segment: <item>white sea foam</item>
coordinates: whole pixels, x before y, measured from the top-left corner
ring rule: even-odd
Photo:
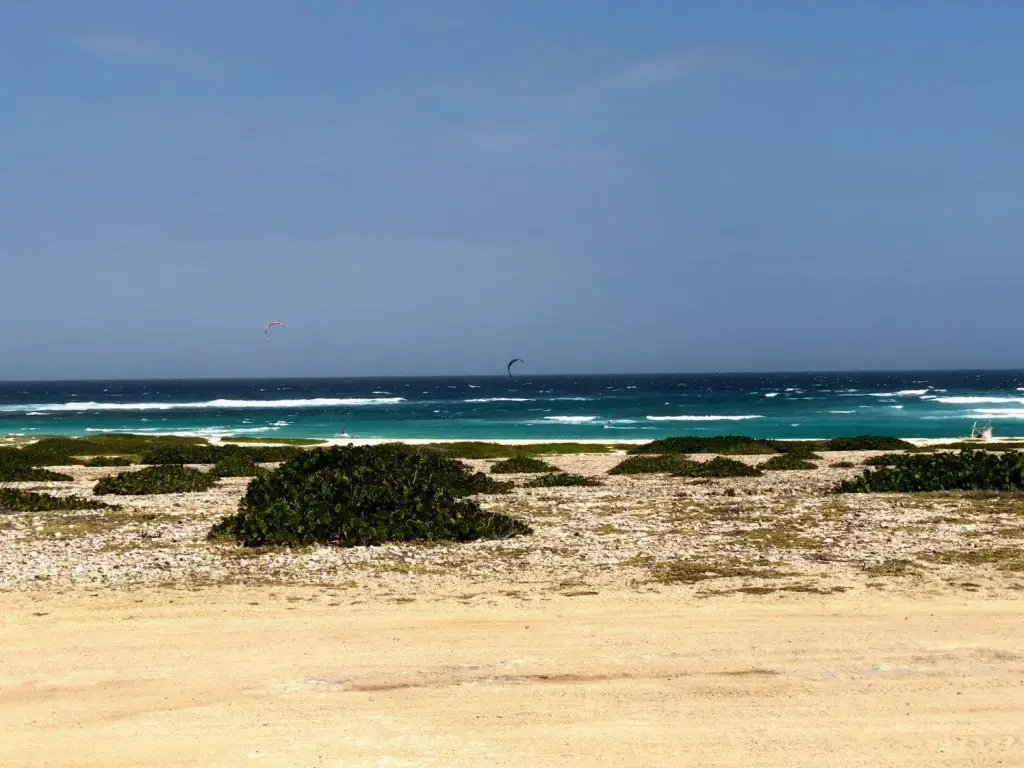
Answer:
[[[239,434],[251,434],[271,432],[277,431],[278,427],[240,428],[218,427],[199,428],[188,430],[170,431],[157,428],[133,428],[129,431],[122,428],[96,428],[88,427],[84,431],[95,433],[119,433],[127,431],[157,436],[202,437],[221,437]]]
[[[904,407],[905,406],[900,404],[898,405],[890,405],[889,407],[893,409],[903,409]]]
[[[499,397],[494,397],[490,398],[481,398],[467,399],[462,402],[467,403],[472,403],[477,404],[482,403],[505,402],[532,402],[536,400],[533,398],[521,398]]]
[[[588,423],[596,420],[597,416],[550,416],[542,418],[547,421],[551,421],[561,423]]]
[[[1024,404],[1024,398],[989,396],[954,396],[950,397],[937,397],[934,401],[939,403],[950,404],[970,405],[975,404]]]
[[[360,406],[395,404],[405,402],[405,398],[392,397],[390,398],[321,398],[282,400],[237,400],[221,399],[199,402],[177,402],[104,403],[87,401],[62,403],[0,406],[0,412],[21,412],[25,411],[48,412],[121,411],[228,409],[261,409]]]
[[[971,412],[978,417],[984,419],[1024,419],[1024,409],[975,409]]]
[[[776,392],[770,392],[765,394],[766,399],[767,398],[773,398],[779,396],[780,393]]]
[[[763,418],[763,415],[693,415],[671,416],[651,416],[649,415],[645,418],[650,421],[735,421],[757,419]]]
[[[852,410],[851,410],[830,410],[829,413],[834,414],[851,414],[856,412]]]

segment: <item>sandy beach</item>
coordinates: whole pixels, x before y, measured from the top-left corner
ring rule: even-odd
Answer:
[[[837,480],[855,475],[870,452],[824,453],[818,469],[714,480],[606,475],[624,453],[545,456],[560,469],[601,479],[599,487],[525,489],[483,499],[483,505],[530,522],[535,534],[501,541],[343,549],[248,550],[205,541],[210,525],[234,510],[248,480],[225,479],[209,492],[160,496],[100,497],[121,510],[0,515],[0,725],[0,765],[327,765],[478,766],[563,765],[1021,765],[1024,709],[1024,639],[1019,632],[1024,579],[1018,559],[1024,527],[1024,499],[990,494],[831,494]],[[12,487],[88,495],[96,480],[119,469],[72,466],[73,483],[11,483]]]

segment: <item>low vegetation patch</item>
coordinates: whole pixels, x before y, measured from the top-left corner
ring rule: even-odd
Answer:
[[[79,496],[56,496],[49,494],[25,491],[7,488],[0,488],[0,510],[7,512],[35,512],[58,511],[90,509],[108,509],[115,508],[100,501]]]
[[[733,459],[718,457],[706,462],[688,461],[673,472],[674,476],[683,477],[722,478],[747,477],[754,477],[762,475],[762,471],[758,468]]]
[[[490,472],[500,474],[523,473],[540,473],[556,471],[556,468],[541,460],[530,456],[521,455],[502,460],[497,462],[491,466]]]
[[[134,464],[133,460],[126,456],[96,456],[84,462],[86,467],[117,467],[130,466]]]
[[[264,443],[279,444],[293,446],[303,446],[324,445],[327,441],[323,439],[309,438],[285,438],[263,437],[221,437],[221,443],[241,443],[239,444],[252,443],[259,444]]]
[[[622,447],[615,444],[540,443],[542,444],[508,445],[493,443],[468,441],[449,443],[432,443],[420,447],[424,450],[437,453],[451,458],[468,459],[497,459],[523,456],[587,454],[612,452]]]
[[[523,487],[532,488],[559,487],[592,487],[604,485],[598,479],[580,475],[561,472],[543,475],[526,483]]]
[[[169,436],[148,436],[115,433],[90,437],[45,437],[20,449],[33,466],[66,466],[84,463],[84,457],[118,454],[134,454],[155,446],[205,444],[203,438],[188,438]]]
[[[299,455],[307,449],[292,445],[273,446],[269,445],[245,446],[232,444],[219,446],[208,444],[195,445],[157,444],[143,451],[142,463],[149,465],[214,464],[222,459],[233,456],[242,456],[255,463],[273,463],[286,461]]]
[[[673,473],[687,468],[697,463],[682,454],[670,454],[645,456],[647,455],[630,456],[607,472],[608,474],[617,475],[627,475],[665,473]]]
[[[773,456],[766,461],[759,465],[758,469],[771,471],[782,470],[807,470],[816,469],[816,465],[807,459],[812,458],[821,458],[813,453],[788,453]]]
[[[911,443],[898,438],[882,436],[861,435],[853,437],[836,438],[825,441],[825,447],[821,450],[832,451],[917,451],[916,447]]]
[[[829,465],[833,468],[837,468],[844,469],[849,468],[853,468],[857,465],[850,461],[844,460],[840,460]]]
[[[238,454],[228,454],[218,458],[213,467],[212,473],[218,477],[255,477],[266,471],[252,460],[250,456]]]
[[[50,470],[13,463],[7,464],[0,462],[0,482],[38,482],[73,481],[72,477],[63,473],[58,473]]]
[[[305,452],[251,482],[236,514],[216,524],[210,532],[210,539],[230,538],[245,546],[330,544],[341,546],[366,546],[398,541],[467,540],[516,536],[533,532],[528,525],[511,517],[483,511],[471,495],[505,486],[480,473],[473,473],[459,461],[399,444],[373,446],[319,448]]]
[[[654,581],[665,584],[681,583],[692,584],[711,579],[741,577],[764,578],[778,578],[787,575],[776,571],[769,567],[748,564],[741,561],[727,559],[712,562],[680,559],[671,561],[655,563],[649,567]]]
[[[890,492],[927,492],[957,490],[968,491],[997,491],[1018,490],[1024,488],[1024,453],[1016,452],[998,454],[965,450],[959,453],[920,454],[898,457],[896,464],[876,469],[867,469],[860,478],[843,482],[837,488],[838,492],[853,493]]]
[[[160,465],[121,473],[101,479],[92,490],[95,495],[117,494],[122,495],[143,495],[199,492],[208,490],[216,484],[218,478],[214,474],[178,465]]]
[[[771,441],[743,436],[727,436],[689,437],[673,437],[656,440],[646,444],[631,447],[627,452],[629,455],[667,454],[708,454],[731,455],[755,455],[772,454],[778,452]]]

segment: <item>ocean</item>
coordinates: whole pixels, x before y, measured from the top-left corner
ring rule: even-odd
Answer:
[[[555,440],[569,439],[630,440],[680,435],[738,434],[776,438],[813,438],[875,434],[909,437],[966,437],[974,421],[991,422],[996,437],[1024,434],[1024,371],[935,371],[909,372],[670,375],[610,375],[486,377],[12,382],[0,382],[0,435],[84,435],[115,432],[208,436],[335,437],[344,431],[353,438],[508,439]]]

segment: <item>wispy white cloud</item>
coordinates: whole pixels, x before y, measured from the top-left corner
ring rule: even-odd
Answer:
[[[630,93],[670,87],[696,78],[720,65],[727,58],[716,50],[694,49],[673,52],[636,60],[616,71],[588,80],[568,89],[556,109],[550,109],[542,120],[529,123],[511,123],[481,128],[465,132],[462,137],[464,143],[475,151],[487,153],[516,154],[536,151],[556,140],[564,122],[580,112],[596,110],[610,105],[615,99]]]

